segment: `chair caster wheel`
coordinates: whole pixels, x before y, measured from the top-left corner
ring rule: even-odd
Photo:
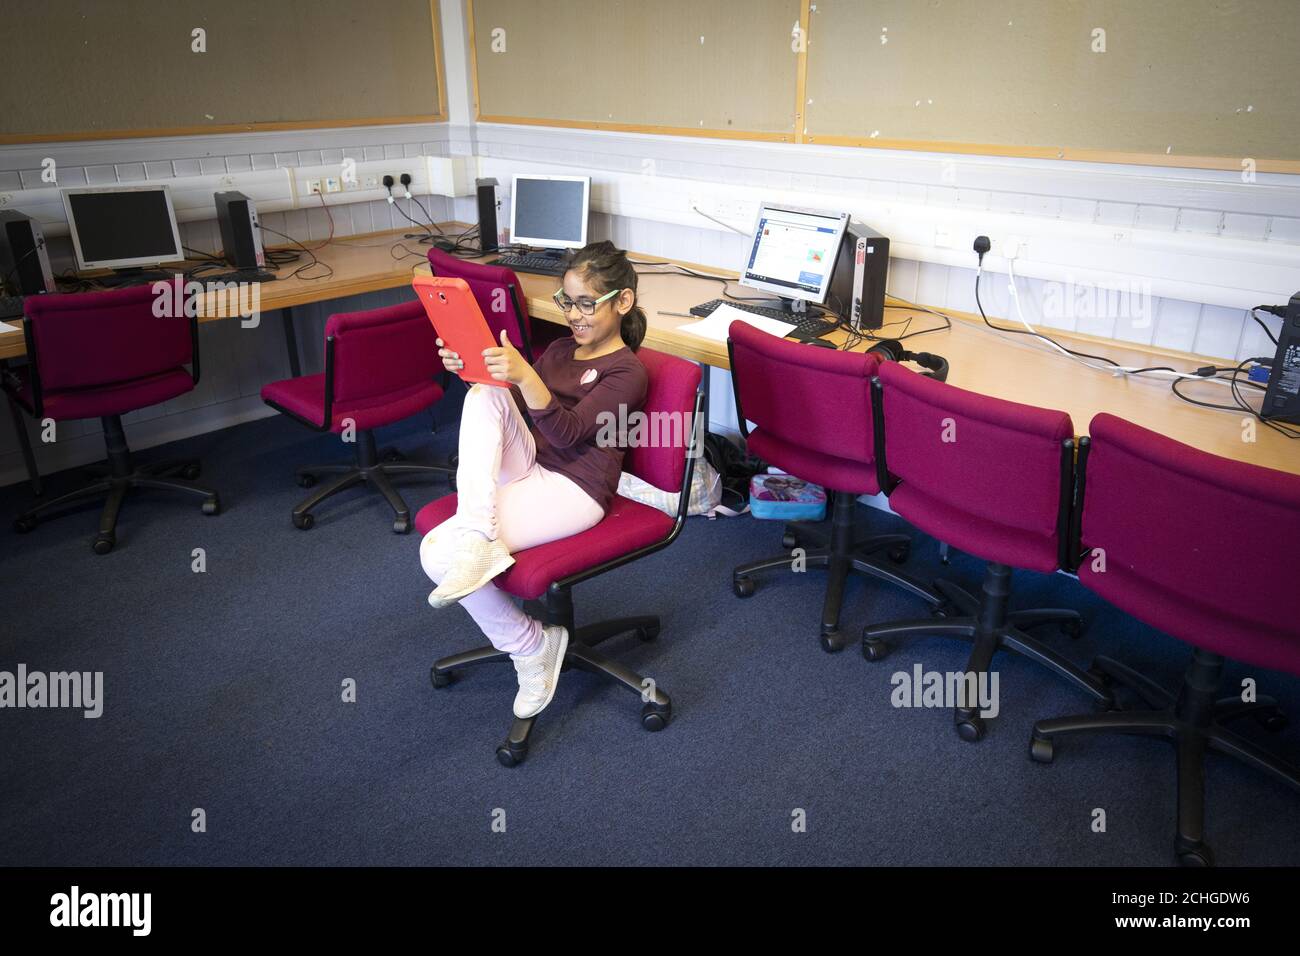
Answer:
[[[747,598],[753,595],[756,587],[753,579],[746,576],[742,576],[733,578],[733,591],[738,598]]]
[[[869,661],[876,662],[882,660],[887,656],[889,649],[886,643],[877,639],[864,637],[862,643],[862,653],[864,658]]]
[[[92,544],[92,549],[95,554],[104,555],[112,551],[115,545],[115,535],[112,533],[100,533],[94,540]]]
[[[644,730],[651,732],[658,732],[665,728],[671,718],[671,704],[659,705],[652,701],[644,706],[641,713],[641,723]]]
[[[1289,721],[1286,715],[1280,711],[1274,711],[1270,712],[1260,712],[1255,715],[1255,721],[1269,733],[1277,733],[1287,728]]]
[[[411,526],[409,516],[405,518],[398,518],[393,521],[392,528],[394,533],[399,534],[408,534]]]
[[[1081,620],[1067,620],[1060,622],[1059,628],[1062,634],[1071,638],[1077,638],[1082,634],[1083,628],[1083,624]]]
[[[976,714],[958,716],[955,721],[955,726],[958,734],[965,742],[976,742],[982,739],[985,734],[985,728],[983,720]]]
[[[203,514],[210,516],[219,514],[220,510],[220,504],[219,497],[214,494],[205,500],[202,505],[202,510]]]
[[[444,688],[454,683],[456,678],[454,672],[449,671],[441,672],[435,666],[431,668],[430,677],[433,687],[439,689]]]
[[[317,485],[317,479],[315,475],[305,473],[301,473],[297,475],[296,481],[299,487],[306,489]]]
[[[526,747],[518,749],[512,749],[508,743],[504,743],[497,748],[496,753],[497,760],[502,766],[510,768],[514,767],[523,762],[527,754]]]
[[[1052,740],[1048,738],[1033,737],[1031,739],[1030,756],[1033,761],[1040,763],[1047,764],[1052,762],[1054,757],[1054,748]]]
[[[932,617],[939,618],[946,618],[950,616],[953,610],[953,606],[947,602],[943,602],[930,608],[930,613]]]
[[[201,466],[197,463],[189,463],[182,468],[180,472],[181,477],[186,480],[191,481],[197,480],[201,475]]]
[[[896,564],[901,564],[906,563],[910,556],[910,545],[899,545],[891,548],[888,552],[888,557],[890,561]]]
[[[792,549],[798,546],[798,538],[792,533],[786,532],[783,536],[781,540],[782,547],[787,550]]]
[[[1213,855],[1208,846],[1203,843],[1180,845],[1177,850],[1179,865],[1185,867],[1213,867]]]
[[[310,530],[314,525],[314,517],[308,512],[303,514],[294,514],[292,518],[294,525],[301,530]]]
[[[823,632],[820,638],[821,647],[827,653],[836,653],[842,650],[845,645],[845,642],[841,632],[837,629]]]
[[[637,628],[635,632],[637,639],[643,642],[649,642],[654,640],[660,635],[660,625],[657,623],[645,627]]]
[[[38,523],[35,518],[20,518],[14,519],[13,526],[16,533],[23,534],[28,533],[34,529]]]

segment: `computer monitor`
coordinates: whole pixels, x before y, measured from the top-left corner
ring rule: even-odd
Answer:
[[[168,188],[164,184],[138,187],[66,188],[62,190],[62,197],[79,269],[124,268],[155,265],[184,259],[175,213]]]
[[[849,214],[802,208],[764,201],[760,207],[747,260],[742,271],[741,284],[789,299],[822,304],[829,288],[843,235],[849,219]]]
[[[512,185],[511,224],[511,242],[550,249],[579,248],[587,244],[590,176],[514,175]]]

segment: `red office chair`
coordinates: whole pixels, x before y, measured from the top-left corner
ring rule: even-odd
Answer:
[[[455,460],[446,465],[406,462],[393,452],[380,461],[373,429],[396,422],[431,407],[444,395],[436,379],[443,369],[437,355],[436,336],[421,303],[415,301],[369,311],[331,315],[325,327],[325,372],[278,381],[264,386],[260,394],[267,404],[318,432],[355,430],[356,464],[328,464],[298,469],[297,478],[300,487],[314,487],[318,475],[329,474],[340,476],[311,494],[293,509],[292,519],[296,527],[307,531],[315,524],[311,510],[324,499],[363,482],[380,491],[395,513],[393,532],[406,534],[410,528],[410,511],[389,478],[412,474],[440,474],[455,478]]]
[[[870,380],[880,360],[873,354],[825,350],[782,339],[739,321],[730,326],[728,348],[738,420],[750,453],[789,473],[821,485],[832,492],[832,512],[829,532],[811,522],[788,523],[782,539],[783,554],[735,567],[732,587],[738,597],[747,598],[755,592],[754,572],[793,566],[790,549],[806,545],[806,566],[828,568],[829,575],[821,622],[821,646],[829,653],[844,648],[839,621],[845,583],[850,572],[874,577],[899,586],[934,605],[942,601],[940,595],[873,558],[872,554],[888,548],[890,560],[901,564],[910,553],[907,535],[853,536],[857,495],[879,493],[869,395]]]
[[[4,387],[10,399],[37,419],[60,421],[100,417],[105,439],[108,464],[91,469],[98,481],[19,515],[14,524],[18,532],[31,531],[45,513],[87,498],[105,497],[98,533],[91,546],[97,554],[106,554],[115,546],[118,514],[128,491],[141,488],[178,491],[201,498],[204,514],[217,515],[220,505],[216,492],[173,477],[198,478],[201,469],[197,461],[165,461],[133,466],[122,424],[122,414],[161,403],[192,390],[199,380],[200,371],[196,317],[159,318],[153,309],[158,298],[150,284],[103,292],[32,296],[25,299],[27,367],[5,372]],[[181,302],[178,289],[170,301]]]
[[[645,730],[662,730],[671,718],[671,699],[657,685],[651,693],[640,675],[595,651],[595,646],[616,635],[633,632],[642,640],[653,640],[661,629],[659,616],[624,617],[576,628],[571,590],[576,585],[658,551],[672,543],[680,533],[686,517],[701,415],[700,368],[692,363],[642,347],[637,353],[648,374],[648,390],[643,410],[649,422],[681,422],[682,444],[629,448],[625,454],[624,470],[661,489],[681,494],[675,520],[657,509],[617,495],[608,514],[599,524],[579,534],[515,553],[515,563],[494,581],[499,588],[530,603],[544,597],[545,623],[563,625],[571,634],[564,667],[572,666],[611,679],[646,701],[640,716]],[[490,645],[437,660],[430,673],[434,688],[450,685],[457,669],[473,664],[510,662],[509,654]],[[525,759],[534,718],[514,720],[506,741],[496,750],[499,762],[513,767]],[[449,494],[420,509],[415,525],[422,536],[456,513],[457,497]]]
[[[493,333],[494,340],[499,341],[501,329],[506,329],[511,342],[531,364],[554,338],[568,334],[567,327],[546,323],[540,323],[558,334],[544,335],[538,342],[537,335],[546,331],[533,325],[522,294],[522,287],[516,274],[509,268],[470,262],[435,248],[430,248],[427,254],[433,274],[437,276],[464,279],[470,287]]]
[[[1300,675],[1300,627],[1295,614],[1296,542],[1300,540],[1300,476],[1213,456],[1106,413],[1092,419],[1089,438],[1081,438],[1078,489],[1081,500],[1074,536],[1080,582],[1132,616],[1193,646],[1192,656],[1177,696],[1117,661],[1098,656],[1092,668],[1105,682],[1128,688],[1143,700],[1147,708],[1037,721],[1032,732],[1031,754],[1039,763],[1053,760],[1055,738],[1074,734],[1106,732],[1161,736],[1173,742],[1177,757],[1177,807],[1176,853],[1184,865],[1209,865],[1213,856],[1204,841],[1204,755],[1207,749],[1226,754],[1300,791],[1300,771],[1225,727],[1224,723],[1251,715],[1273,730],[1286,724],[1272,699],[1263,697],[1246,704],[1239,695],[1216,701],[1226,657],[1259,667]]]
[[[888,652],[886,640],[931,634],[963,638],[974,645],[966,671],[978,676],[987,673],[993,655],[1000,649],[1012,650],[1042,665],[1105,704],[1111,700],[1102,683],[1023,630],[1054,621],[1068,634],[1077,635],[1082,624],[1076,611],[1060,609],[1008,610],[1013,566],[1049,574],[1064,566],[1073,484],[1073,426],[1068,414],[981,396],[918,374],[894,362],[884,361],[873,381],[873,412],[876,419],[877,465],[892,508],[922,531],[989,562],[978,599],[948,580],[935,581],[946,601],[936,611],[945,619],[917,620],[871,625],[863,630],[863,654],[870,661],[882,660]],[[960,737],[972,742],[983,737],[984,725],[977,707],[957,706],[954,720]]]

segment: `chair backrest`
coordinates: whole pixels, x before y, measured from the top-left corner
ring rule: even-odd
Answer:
[[[939,539],[988,560],[1046,572],[1058,567],[1068,529],[1069,501],[1072,492],[1073,426],[1069,414],[988,397],[932,379],[892,361],[883,361],[878,372],[880,387],[874,397],[881,403],[884,437],[884,464],[891,479],[900,483],[890,492],[910,513],[898,512]]]
[[[512,344],[528,357],[531,353],[531,325],[519,279],[511,269],[466,261],[432,247],[427,252],[433,275],[449,278],[461,278],[467,282],[493,333],[494,340],[499,341],[501,329],[505,329]],[[513,296],[510,290],[511,285],[514,289]]]
[[[89,388],[145,378],[179,368],[193,360],[191,320],[184,313],[184,302],[175,283],[167,283],[168,292],[156,294],[151,284],[99,292],[64,294],[55,293],[28,297],[24,304],[35,352],[33,359],[43,392]]]
[[[754,431],[776,440],[773,444],[805,450],[858,467],[874,484],[874,431],[870,410],[870,383],[879,362],[875,354],[839,351],[813,347],[769,334],[739,320],[729,326],[729,348],[738,415],[743,431],[747,420],[755,425]],[[764,455],[771,463],[815,482],[819,476],[798,471],[769,453]]]
[[[1080,524],[1080,581],[1129,613],[1178,638],[1244,662],[1300,673],[1300,624],[1294,601],[1300,564],[1300,476],[1212,455],[1106,413],[1092,419],[1082,470],[1083,497]]]
[[[325,332],[327,339],[333,336],[333,400],[337,403],[356,402],[402,392],[433,381],[443,367],[437,356],[436,334],[421,302],[412,302],[360,312],[335,314],[328,319]]]
[[[647,371],[647,394],[642,410],[645,416],[644,441],[629,448],[624,458],[623,469],[662,490],[675,493],[682,492],[692,427],[702,429],[693,419],[696,395],[702,376],[700,367],[692,362],[641,346],[636,355]]]

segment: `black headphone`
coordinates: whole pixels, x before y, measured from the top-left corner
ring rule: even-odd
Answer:
[[[868,350],[884,359],[896,362],[912,361],[925,370],[921,374],[941,382],[946,381],[950,365],[941,355],[925,352],[911,352],[905,349],[900,341],[892,339],[885,339],[879,341]]]

